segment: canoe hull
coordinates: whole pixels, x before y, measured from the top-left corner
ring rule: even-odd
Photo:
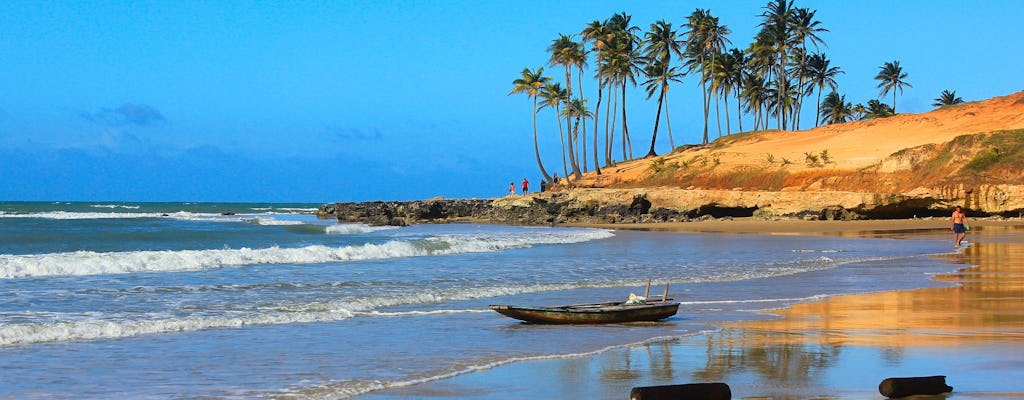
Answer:
[[[679,303],[656,303],[629,305],[621,303],[613,303],[593,304],[553,307],[525,307],[506,305],[490,305],[491,309],[503,315],[530,323],[547,324],[596,324],[619,323],[642,321],[654,321],[671,317],[678,312]]]

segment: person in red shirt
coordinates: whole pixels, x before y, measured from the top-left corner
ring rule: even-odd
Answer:
[[[522,182],[522,192],[524,195],[528,193],[528,182],[526,178],[524,178]]]

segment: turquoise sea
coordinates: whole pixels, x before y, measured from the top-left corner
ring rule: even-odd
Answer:
[[[764,318],[762,311],[839,294],[942,285],[928,278],[955,268],[928,255],[949,251],[948,240],[666,233],[576,228],[457,224],[383,228],[318,220],[312,213],[319,204],[144,203],[116,202],[0,203],[0,398],[353,398],[382,388],[407,386],[533,360],[581,357],[650,342],[709,333],[715,321]],[[682,302],[678,315],[662,322],[595,326],[546,326],[522,324],[488,310],[489,303],[546,305],[624,300],[632,293],[642,294],[647,277],[655,280],[650,296],[659,297],[668,281],[670,297]]]

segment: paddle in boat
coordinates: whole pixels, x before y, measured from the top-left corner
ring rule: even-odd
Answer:
[[[643,298],[630,293],[630,300],[623,302],[613,302],[558,306],[531,306],[489,305],[491,309],[503,315],[530,323],[547,324],[596,324],[619,323],[642,321],[654,321],[667,318],[676,314],[680,304],[667,298],[668,284],[666,284],[665,293],[660,301],[650,302],[646,301],[650,282]]]

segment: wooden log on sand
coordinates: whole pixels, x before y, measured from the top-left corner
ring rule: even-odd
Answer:
[[[724,383],[696,383],[692,384],[686,384],[642,387],[633,387],[630,394],[630,400],[727,400],[731,399],[731,391],[728,385]]]
[[[893,398],[904,397],[914,395],[932,395],[951,392],[953,388],[945,383],[945,376],[929,376],[927,377],[917,377],[885,378],[879,385],[879,391],[884,397]]]

